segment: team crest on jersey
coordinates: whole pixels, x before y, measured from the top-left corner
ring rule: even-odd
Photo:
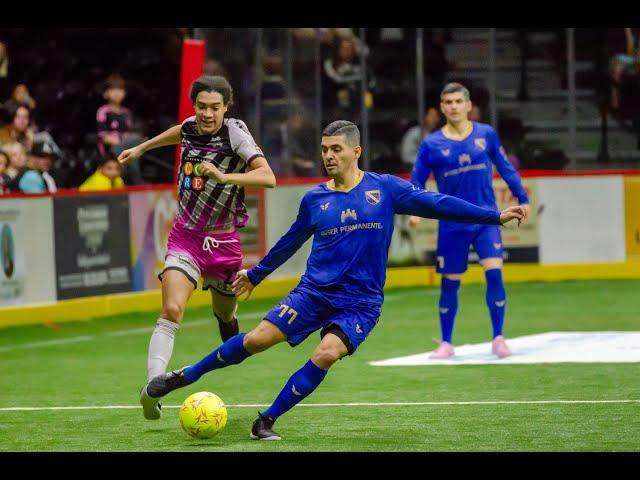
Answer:
[[[355,210],[348,209],[341,211],[341,222],[344,223],[348,218],[352,218],[352,219],[357,221],[357,215]]]
[[[484,151],[486,148],[486,139],[482,138],[476,138],[475,140],[475,144],[477,148],[481,151]]]
[[[365,192],[365,195],[367,202],[373,205],[377,205],[380,201],[381,196],[380,191],[381,190],[371,190]]]
[[[450,149],[442,149],[441,152],[443,156],[448,157],[450,154]]]
[[[328,209],[330,202],[326,202],[325,204],[320,205],[321,210],[325,211],[326,210]]]
[[[458,158],[459,164],[462,166],[466,164],[471,164],[471,157],[467,154],[461,154]]]

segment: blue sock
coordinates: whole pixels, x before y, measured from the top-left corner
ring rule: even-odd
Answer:
[[[261,414],[272,417],[275,420],[302,400],[314,391],[326,376],[327,371],[316,366],[310,359],[305,365],[291,376],[288,381],[271,406]]]
[[[204,374],[212,370],[221,368],[240,363],[245,359],[251,355],[243,346],[243,339],[247,333],[239,333],[225,342],[207,356],[197,363],[189,367],[184,370],[184,376],[189,383],[195,382]]]
[[[439,304],[439,308],[440,322],[442,334],[442,340],[451,343],[455,318],[458,307],[458,292],[461,282],[460,280],[451,280],[443,276],[441,283],[441,292]]]
[[[485,277],[487,282],[486,299],[490,314],[493,331],[493,339],[497,336],[502,335],[503,325],[505,317],[506,303],[506,293],[502,277],[502,271],[499,267],[485,271]]]

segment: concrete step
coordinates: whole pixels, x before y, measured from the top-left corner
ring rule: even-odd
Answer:
[[[559,89],[561,85],[561,78],[557,73],[548,71],[544,72],[538,71],[527,71],[527,77],[529,88],[538,90],[549,89]],[[510,71],[496,71],[496,88],[501,89],[515,89],[519,88],[521,75],[519,71],[512,70]],[[455,79],[468,78],[476,84],[480,83],[486,87],[489,85],[489,71],[471,71],[453,70],[447,73],[447,80]]]
[[[529,94],[531,101],[542,100],[551,100],[566,99],[568,94],[567,90],[559,89],[538,90],[530,89]],[[515,89],[505,89],[496,91],[496,96],[497,100],[517,100],[518,91]],[[576,89],[576,98],[585,99],[591,99],[595,98],[595,90],[591,89]]]
[[[489,28],[457,28],[452,30],[451,41],[488,41],[489,33]],[[513,40],[517,39],[517,31],[510,29],[496,29],[496,40]]]
[[[533,141],[543,143],[549,148],[553,148],[560,149],[566,152],[569,147],[569,137],[568,132],[556,131],[533,131],[527,133],[525,137],[526,141]],[[637,149],[637,138],[631,133],[624,131],[613,131],[608,133],[608,146],[610,154],[614,152],[629,152]],[[576,134],[576,142],[577,150],[582,151],[598,152],[600,148],[601,139],[598,131],[578,131]]]

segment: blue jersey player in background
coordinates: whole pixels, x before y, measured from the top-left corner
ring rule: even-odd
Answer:
[[[467,120],[472,107],[468,89],[458,83],[449,83],[441,92],[441,110],[446,118],[446,126],[425,137],[419,149],[411,180],[416,187],[424,188],[430,173],[434,173],[439,192],[457,197],[482,207],[496,209],[496,203],[492,181],[494,164],[528,216],[529,210],[529,201],[518,174],[507,158],[496,132],[490,125]],[[493,329],[492,352],[501,358],[512,355],[502,333],[505,315],[506,295],[502,277],[502,241],[499,227],[495,225],[469,225],[443,218],[439,223],[438,230],[436,271],[442,274],[439,308],[442,339],[440,345],[429,357],[435,359],[444,359],[454,355],[452,340],[453,328],[458,305],[458,291],[461,281],[461,274],[467,270],[469,248],[472,243],[484,270],[487,285],[486,298]],[[410,217],[410,225],[415,226],[420,218]]]
[[[253,331],[233,336],[196,364],[155,377],[146,386],[148,396],[158,398],[177,388],[193,383],[206,372],[236,364],[283,341],[295,347],[319,329],[321,340],[305,365],[293,374],[270,407],[259,413],[251,428],[251,438],[263,440],[280,440],[280,435],[273,430],[273,424],[279,417],[314,391],[323,380],[329,369],[337,360],[354,352],[377,324],[381,311],[388,253],[396,213],[496,225],[515,219],[522,220],[526,214],[521,207],[510,207],[501,213],[494,209],[481,208],[451,196],[426,191],[394,176],[373,174],[359,170],[357,163],[361,153],[359,129],[353,123],[340,120],[325,127],[322,138],[322,154],[325,167],[332,179],[308,191],[302,199],[296,222],[253,269],[239,271],[233,284],[235,295],[250,294],[253,288],[288,259],[313,235],[313,244],[305,272],[296,288],[270,311]]]

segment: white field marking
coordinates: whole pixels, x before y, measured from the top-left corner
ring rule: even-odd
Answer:
[[[324,403],[310,404],[304,403],[296,405],[296,407],[341,407],[364,406],[372,407],[393,406],[457,406],[480,405],[519,405],[526,404],[537,405],[560,404],[619,404],[640,403],[640,399],[620,399],[616,400],[526,400],[504,401],[475,401],[447,402],[443,401],[439,402],[384,402]],[[88,410],[123,409],[139,409],[140,405],[112,405],[108,406],[75,406],[31,407],[0,407],[0,412],[7,411],[42,411],[65,410]],[[225,405],[229,408],[259,408],[271,406],[269,404],[238,404],[234,405]],[[162,409],[178,409],[182,405],[163,405]]]
[[[83,342],[91,340],[95,338],[95,336],[78,336],[64,339],[46,341],[25,343],[25,344],[14,345],[5,347],[0,347],[0,352],[8,351],[18,349],[26,349],[44,347],[65,344]]]
[[[427,366],[488,364],[494,365],[556,363],[640,363],[640,331],[592,331],[590,332],[549,332],[506,339],[513,355],[501,359],[491,353],[491,343],[455,346],[455,356],[448,359],[428,359],[429,352],[371,362],[369,364],[375,366]]]
[[[139,334],[147,334],[153,332],[154,326],[134,329],[119,330],[98,335],[86,336],[79,336],[62,339],[37,342],[33,342],[22,344],[0,347],[0,353],[20,349],[28,349],[52,346],[90,341],[102,337],[110,337],[125,336]],[[189,328],[209,324],[214,325],[215,321],[211,318],[187,321],[179,328]],[[240,321],[245,319],[250,320],[263,318],[266,313],[261,313],[245,314],[240,317]]]

